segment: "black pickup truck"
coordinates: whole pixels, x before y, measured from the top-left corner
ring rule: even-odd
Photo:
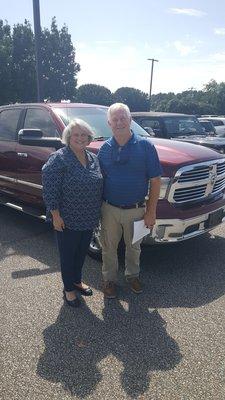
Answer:
[[[213,149],[223,154],[225,153],[225,138],[216,136],[212,136],[207,133],[201,125],[198,120],[196,116],[192,115],[174,113],[156,112],[132,112],[132,118],[152,136],[162,138],[184,141],[205,146]]]

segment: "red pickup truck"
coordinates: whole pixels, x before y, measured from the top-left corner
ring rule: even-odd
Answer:
[[[44,218],[45,212],[42,198],[41,169],[51,153],[62,146],[61,139],[62,131],[71,119],[77,117],[83,119],[91,125],[94,131],[95,139],[89,146],[91,151],[97,153],[104,140],[111,136],[111,131],[108,126],[106,116],[107,108],[99,105],[78,104],[72,103],[43,103],[38,104],[17,104],[0,107],[0,202],[6,205],[31,214]],[[157,209],[157,222],[154,228],[152,235],[145,238],[144,243],[149,245],[153,241],[160,243],[167,242],[176,242],[195,237],[206,232],[223,222],[225,214],[225,160],[224,156],[210,149],[189,143],[163,139],[150,138],[157,150],[164,171],[162,179],[160,198]],[[89,251],[94,255],[101,251],[98,239],[98,231],[96,231]],[[133,121],[132,130],[141,135],[148,136],[147,132]]]

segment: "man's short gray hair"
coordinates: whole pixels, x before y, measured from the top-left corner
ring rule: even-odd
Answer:
[[[130,118],[131,116],[130,110],[128,106],[126,104],[122,103],[115,103],[111,105],[108,109],[107,116],[109,121],[110,121],[111,115],[111,113],[120,109],[122,109],[126,112],[128,117]]]
[[[89,141],[89,143],[93,140],[94,136],[93,130],[92,129],[90,125],[81,119],[77,118],[75,118],[67,125],[63,132],[62,137],[62,143],[66,144],[68,146],[70,143],[70,139],[73,132],[73,130],[75,127],[79,127],[81,131],[86,133],[88,137]]]

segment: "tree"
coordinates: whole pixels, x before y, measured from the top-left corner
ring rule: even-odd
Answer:
[[[148,95],[138,89],[127,87],[122,87],[118,89],[117,89],[115,93],[113,95],[113,101],[116,102],[121,102],[127,104],[131,111],[147,111],[149,108],[149,104]]]
[[[210,105],[206,103],[202,102],[198,102],[187,100],[183,97],[180,101],[178,98],[173,98],[175,99],[170,100],[167,105],[165,110],[166,112],[170,112],[190,114],[200,115],[203,114],[213,114],[214,112],[214,108]]]
[[[61,30],[58,30],[55,17],[53,17],[51,25],[51,29],[45,28],[42,32],[42,44],[41,52],[43,56],[42,66],[44,98],[49,98],[53,101],[59,101],[62,99],[68,99],[73,100],[75,96],[75,92],[77,83],[76,76],[80,69],[80,65],[75,62],[75,50],[71,41],[71,36],[68,32],[68,28],[64,25]]]
[[[217,98],[216,105],[217,113],[220,114],[224,115],[225,113],[225,83],[223,82],[222,81],[219,85],[219,87],[217,93]]]
[[[168,103],[165,110],[163,111],[169,112],[182,113],[186,112],[184,111],[185,107],[184,103],[176,98],[173,99],[171,99]]]
[[[212,105],[215,109],[217,114],[225,114],[225,85],[224,81],[219,84],[214,80],[209,81],[204,87],[204,92],[208,101],[208,103]]]
[[[0,104],[4,104],[9,103],[12,93],[12,77],[11,73],[12,55],[11,57],[12,51],[12,44],[11,29],[7,22],[5,23],[0,19],[0,86],[1,90],[0,91]]]
[[[79,87],[77,91],[77,96],[76,94],[77,101],[86,103],[95,104],[105,105],[107,106],[111,104],[112,102],[112,94],[110,90],[103,86],[98,85],[94,84],[84,84]]]
[[[13,93],[13,101],[24,102],[30,102],[35,101],[36,97],[36,79],[35,75],[34,36],[29,22],[25,20],[24,24],[18,24],[14,25],[13,29],[12,40],[12,75],[13,79],[12,83]]]
[[[11,102],[32,102],[36,100],[36,81],[34,36],[29,22],[25,20],[24,24],[18,24],[14,25],[12,33],[9,25],[0,20],[0,85],[1,89],[0,96],[0,104]],[[76,75],[80,68],[79,64],[75,63],[75,51],[67,27],[64,25],[61,30],[58,30],[55,17],[53,18],[50,30],[46,28],[42,31],[41,40],[41,50],[44,97],[57,101],[67,97],[74,101],[77,82]]]
[[[170,92],[168,93],[161,93],[154,95],[152,95],[151,100],[151,109],[154,111],[166,111],[167,109],[167,105],[169,101],[176,98],[176,96],[174,93]]]

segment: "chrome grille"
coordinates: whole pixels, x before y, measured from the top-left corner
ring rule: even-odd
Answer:
[[[207,167],[205,168],[196,168],[196,170],[186,171],[178,178],[178,181],[179,183],[184,182],[191,182],[198,181],[203,179],[207,179],[209,176],[209,168]]]
[[[181,204],[206,198],[212,195],[217,194],[221,192],[225,189],[225,159],[220,159],[218,160],[208,161],[203,163],[195,164],[188,166],[179,169],[175,175],[174,180],[172,184],[169,192],[168,199],[171,203]]]
[[[217,175],[225,174],[225,162],[221,162],[223,163],[217,164]]]
[[[214,185],[212,193],[216,193],[215,192],[223,190],[225,187],[225,178],[223,178],[218,180],[217,180]]]
[[[174,199],[176,202],[180,202],[181,201],[185,198],[187,200],[194,200],[204,196],[206,188],[206,185],[201,185],[192,188],[192,187],[177,189],[176,190],[174,194]]]

